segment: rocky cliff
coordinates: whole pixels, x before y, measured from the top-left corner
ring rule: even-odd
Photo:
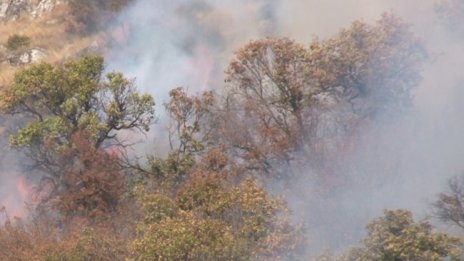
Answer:
[[[12,78],[17,68],[42,61],[53,63],[87,54],[101,53],[107,42],[108,34],[99,29],[91,32],[72,30],[77,27],[82,27],[81,23],[88,17],[90,12],[95,19],[99,19],[100,5],[114,0],[80,0],[76,1],[68,0],[0,0],[0,87],[7,84]],[[22,37],[28,39],[26,44],[13,48],[8,43],[14,37]]]
[[[14,21],[22,17],[36,18],[41,16],[45,13],[50,12],[61,0],[0,0],[0,21]]]

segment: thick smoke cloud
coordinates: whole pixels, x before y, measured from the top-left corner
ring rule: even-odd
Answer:
[[[115,46],[109,56],[110,68],[121,69],[136,77],[139,86],[151,86],[149,90],[161,98],[166,96],[166,88],[180,85],[198,90],[209,88],[219,84],[224,65],[234,49],[242,45],[250,39],[272,34],[276,27],[273,1],[267,1],[260,0],[254,1],[196,1],[174,0],[146,1],[138,1],[121,15],[115,26],[116,30],[123,28],[125,34],[122,40],[114,42]]]
[[[223,72],[234,50],[245,44],[248,40],[275,34],[278,27],[275,10],[277,1],[273,0],[239,1],[226,0],[214,1],[158,0],[160,1],[141,0],[136,2],[124,11],[110,30],[113,37],[113,47],[107,56],[108,69],[122,71],[130,77],[135,77],[139,88],[154,95],[157,102],[157,112],[163,112],[162,103],[167,100],[169,89],[180,86],[187,88],[190,93],[198,93],[206,89],[212,89],[219,92],[223,84]],[[159,119],[157,129],[149,134],[147,144],[157,143],[157,153],[162,154],[167,151],[167,143],[162,143],[167,139],[165,129],[166,125],[165,118],[162,113],[158,113]],[[145,148],[139,149],[148,152],[154,147],[150,145]]]
[[[282,27],[285,34],[305,42],[309,41],[312,35],[329,36],[337,32],[340,27],[347,26],[350,20],[362,19],[368,22],[375,20],[383,11],[391,11],[412,24],[411,28],[423,41],[430,53],[430,63],[424,67],[422,84],[414,91],[414,106],[408,114],[396,115],[397,119],[393,122],[382,123],[364,130],[356,141],[354,151],[335,162],[338,174],[347,176],[350,183],[348,188],[339,187],[327,190],[320,188],[318,183],[312,181],[311,172],[292,186],[288,191],[298,191],[290,201],[297,213],[301,212],[308,225],[308,236],[312,242],[309,246],[309,254],[320,253],[325,247],[340,251],[358,243],[363,236],[365,224],[372,218],[379,216],[384,208],[407,208],[413,211],[419,219],[425,217],[430,213],[429,204],[439,192],[444,190],[448,177],[463,173],[464,165],[462,158],[464,151],[464,120],[462,119],[463,77],[460,70],[464,56],[461,40],[449,34],[436,17],[434,11],[434,1],[360,1],[288,1],[281,6],[285,12],[280,15]]]
[[[372,22],[384,12],[391,11],[413,25],[412,29],[424,42],[431,54],[431,62],[424,67],[423,82],[414,92],[414,106],[408,115],[397,115],[397,120],[365,129],[356,141],[353,151],[337,160],[337,173],[346,177],[350,185],[339,188],[321,188],[320,183],[314,182],[311,172],[302,173],[302,178],[284,188],[287,198],[297,217],[302,217],[307,224],[309,241],[309,255],[314,255],[329,247],[337,251],[358,243],[364,234],[364,227],[368,220],[381,214],[384,208],[407,208],[412,210],[420,217],[426,217],[429,203],[444,187],[448,178],[464,170],[464,119],[461,115],[464,92],[462,88],[463,77],[460,70],[464,56],[464,51],[454,37],[450,37],[435,16],[432,0],[377,0],[337,0],[319,1],[279,0],[267,1],[261,0],[247,1],[243,0],[195,1],[139,0],[124,12],[114,27],[115,32],[123,28],[124,36],[117,41],[108,56],[111,69],[121,70],[137,79],[138,86],[155,95],[159,104],[166,99],[168,90],[173,87],[184,86],[194,93],[206,89],[221,90],[224,70],[234,50],[250,40],[268,36],[287,36],[308,45],[313,36],[324,38],[333,35],[356,19]],[[159,129],[151,137],[157,136],[157,143],[162,142]],[[163,116],[161,112],[159,125],[163,126]]]

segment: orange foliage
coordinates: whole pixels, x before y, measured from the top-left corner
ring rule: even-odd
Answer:
[[[54,189],[52,193],[52,205],[56,209],[66,218],[74,218],[79,217],[93,221],[109,217],[110,213],[115,212],[124,188],[124,179],[118,159],[101,149],[97,149],[92,146],[86,134],[82,132],[78,132],[72,137],[73,148],[69,149],[64,155],[63,161],[73,159],[73,164],[65,169],[60,187]]]

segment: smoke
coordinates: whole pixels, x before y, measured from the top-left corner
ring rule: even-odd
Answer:
[[[22,218],[26,216],[26,207],[25,203],[30,199],[30,193],[31,189],[28,183],[26,178],[17,173],[6,173],[10,179],[3,183],[3,187],[0,191],[3,191],[0,195],[1,200],[0,205],[0,223],[2,224],[9,218],[17,217]]]
[[[365,234],[364,227],[370,219],[381,215],[384,208],[406,208],[412,210],[418,218],[426,217],[430,212],[430,202],[435,199],[436,194],[444,190],[447,180],[452,176],[461,174],[464,169],[464,162],[462,156],[464,152],[463,135],[464,121],[461,115],[464,108],[461,102],[464,94],[462,87],[463,77],[460,71],[464,55],[461,41],[450,35],[438,20],[434,12],[434,1],[360,1],[295,1],[288,1],[282,4],[287,13],[279,16],[289,35],[307,43],[312,35],[329,36],[337,32],[338,28],[346,27],[352,19],[361,19],[370,22],[378,18],[383,11],[391,11],[413,25],[412,29],[424,42],[431,54],[431,62],[424,67],[422,84],[414,91],[414,105],[411,111],[405,114],[397,115],[395,121],[381,122],[374,126],[363,129],[355,143],[353,150],[343,155],[333,163],[338,174],[346,178],[349,188],[342,186],[325,190],[319,187],[320,183],[314,182],[311,173],[304,173],[303,178],[293,183],[288,190],[291,194],[290,203],[297,214],[301,215],[307,223],[310,242],[308,249],[309,255],[315,255],[326,249],[341,251],[358,244]]]
[[[0,153],[0,224],[3,224],[7,219],[16,218],[25,218],[27,215],[27,208],[26,204],[32,197],[32,182],[29,177],[27,177],[21,173],[23,173],[21,166],[24,166],[25,160],[23,156],[9,148],[8,141],[8,137],[9,131],[4,127],[0,129],[0,145],[3,149]],[[1,117],[3,122],[8,122],[14,125],[19,123],[10,117]]]
[[[315,256],[327,249],[341,252],[359,243],[365,234],[364,227],[369,220],[380,215],[385,208],[408,208],[419,218],[428,216],[430,202],[445,189],[447,179],[464,171],[464,116],[464,97],[462,63],[464,57],[463,38],[454,36],[443,27],[434,12],[434,0],[202,0],[138,0],[124,10],[108,29],[112,45],[106,56],[109,70],[123,71],[127,76],[136,78],[136,84],[143,91],[153,94],[157,102],[159,122],[137,150],[138,155],[155,152],[159,155],[167,152],[166,119],[161,104],[168,99],[168,90],[183,85],[193,94],[208,89],[221,93],[223,87],[224,71],[234,51],[251,40],[269,36],[283,36],[292,38],[306,45],[316,36],[323,39],[332,36],[358,18],[373,23],[384,11],[391,11],[411,24],[411,28],[424,42],[431,54],[431,62],[424,67],[422,84],[414,91],[414,105],[410,112],[396,115],[396,119],[363,128],[351,147],[334,159],[333,165],[335,176],[344,178],[324,187],[311,170],[299,169],[300,177],[285,185],[275,184],[276,191],[285,195],[296,217],[305,220],[308,233],[308,256]],[[24,202],[29,198],[30,182],[19,175],[24,158],[5,150],[0,158],[0,224],[4,219],[4,206],[9,216],[25,216]],[[7,149],[7,134],[2,131],[1,145]]]
[[[112,29],[125,28],[125,38],[114,41],[114,46],[108,55],[110,69],[120,70],[132,77],[136,77],[138,86],[154,95],[159,104],[167,98],[168,89],[178,86],[187,87],[193,94],[205,89],[211,89],[220,93],[223,86],[224,70],[234,51],[250,40],[268,36],[287,36],[307,45],[315,35],[322,38],[332,36],[358,18],[371,23],[386,11],[391,11],[412,24],[412,30],[422,39],[432,55],[432,60],[423,70],[423,81],[414,94],[414,106],[408,114],[398,115],[397,120],[364,129],[356,141],[353,149],[335,162],[338,174],[346,177],[349,187],[325,189],[312,179],[312,173],[304,173],[303,178],[286,187],[287,198],[296,216],[302,217],[307,224],[310,256],[321,252],[325,249],[343,250],[358,243],[364,234],[364,226],[371,218],[381,215],[383,208],[409,208],[421,217],[426,216],[429,202],[445,187],[446,180],[464,169],[464,119],[462,115],[464,92],[461,87],[463,80],[461,69],[464,51],[456,39],[450,36],[437,19],[433,6],[434,0],[336,0],[320,1],[278,0],[270,1],[258,0],[250,1],[244,0],[194,1],[140,0],[123,12]],[[158,128],[149,138],[158,145],[163,139]],[[159,106],[160,126],[163,126],[164,117]]]
[[[191,1],[179,0],[169,1],[165,0],[155,1],[142,0],[137,2],[122,14],[113,28],[126,27],[125,41],[115,41],[113,51],[108,54],[110,69],[121,69],[130,76],[136,76],[138,85],[162,99],[166,97],[166,89],[171,87],[180,86],[191,88],[197,91],[207,88],[220,88],[225,63],[230,56],[233,50],[242,45],[250,39],[268,35],[274,29],[273,1],[232,1],[228,0],[218,1]]]
[[[251,39],[272,35],[277,29],[275,21],[275,0],[235,1],[230,0],[212,1],[162,0],[157,1],[139,0],[125,10],[110,28],[113,48],[109,51],[106,58],[110,70],[122,71],[129,77],[136,78],[137,86],[143,91],[151,93],[156,98],[159,121],[155,130],[148,134],[148,141],[137,148],[138,154],[151,153],[156,142],[158,156],[162,155],[168,150],[166,126],[168,121],[163,113],[162,103],[168,100],[168,90],[176,87],[183,86],[191,93],[195,94],[207,89],[220,92],[223,85],[224,71],[233,51],[243,45]]]

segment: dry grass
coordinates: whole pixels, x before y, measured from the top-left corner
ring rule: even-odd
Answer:
[[[69,7],[65,4],[59,4],[52,12],[36,19],[32,19],[27,16],[16,21],[6,23],[0,26],[0,44],[4,45],[10,36],[15,34],[27,36],[31,38],[30,48],[39,48],[43,49],[47,52],[47,56],[43,61],[51,63],[56,63],[73,57],[80,53],[96,41],[100,45],[105,42],[105,36],[102,34],[96,34],[83,36],[74,34],[68,31],[69,26],[71,22],[69,16]],[[6,86],[11,82],[18,67],[11,66],[6,61],[0,64],[0,86]],[[6,55],[4,49],[0,56]]]

